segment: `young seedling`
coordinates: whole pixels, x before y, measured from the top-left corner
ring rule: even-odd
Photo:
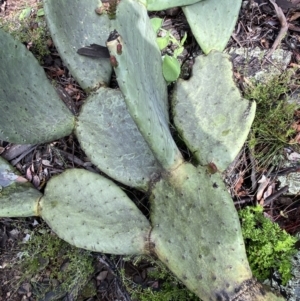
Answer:
[[[173,44],[176,47],[173,53],[173,56],[166,54],[163,57],[163,74],[165,79],[168,83],[176,81],[179,77],[181,69],[180,64],[178,57],[184,50],[183,44],[185,43],[187,36],[186,32],[183,38],[179,42],[172,34],[169,30],[162,29],[163,19],[159,18],[152,18],[151,21],[153,28],[156,33],[160,33],[163,35],[156,38],[157,43],[161,51],[166,48],[169,44]]]

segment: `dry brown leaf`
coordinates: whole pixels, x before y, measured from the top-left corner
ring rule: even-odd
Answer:
[[[300,12],[294,12],[293,14],[289,19],[289,21],[293,21],[299,18],[300,16]]]
[[[289,141],[290,144],[300,143],[300,132],[298,133],[297,134],[294,138]]]
[[[264,200],[268,197],[273,194],[274,190],[274,184],[270,185],[269,185],[263,194],[263,198]]]
[[[260,201],[262,199],[263,195],[264,192],[270,181],[270,178],[268,178],[264,175],[262,175],[262,178],[257,182],[261,184],[259,185],[256,197],[257,201]]]
[[[244,181],[244,179],[242,175],[240,175],[236,183],[235,182],[234,191],[236,195],[239,195],[242,185]]]
[[[36,175],[34,175],[33,178],[32,182],[35,187],[38,188],[40,184],[40,180],[38,176]]]
[[[15,182],[22,183],[28,182],[29,181],[25,178],[21,176],[18,176],[15,180]]]
[[[291,124],[292,129],[293,129],[298,132],[300,132],[300,122],[298,121],[294,121],[296,122],[293,122],[292,126]]]
[[[102,281],[106,279],[108,272],[109,271],[103,271],[101,272],[100,272],[98,276],[96,278],[97,280]]]

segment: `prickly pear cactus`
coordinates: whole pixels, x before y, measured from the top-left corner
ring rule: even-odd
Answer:
[[[232,298],[235,294],[235,289],[245,281],[251,279],[251,271],[247,261],[238,218],[231,197],[227,192],[224,184],[218,174],[208,176],[206,169],[202,167],[196,168],[186,162],[173,172],[163,177],[163,180],[158,183],[153,190],[152,199],[151,221],[153,226],[151,237],[154,243],[156,254],[189,288],[204,300],[216,300],[225,293]],[[216,206],[223,209],[214,210]],[[204,226],[200,226],[199,220]]]
[[[162,75],[161,59],[146,9],[158,1],[121,0],[116,12],[116,20],[108,21],[107,15],[95,16],[94,11],[102,2],[90,0],[88,5],[79,1],[67,0],[62,4],[54,0],[44,0],[47,19],[56,44],[65,62],[85,90],[93,89],[76,120],[60,102],[32,56],[27,54],[24,47],[0,31],[2,46],[0,50],[0,105],[7,110],[7,117],[0,119],[0,139],[20,143],[31,141],[46,141],[66,136],[73,130],[92,162],[108,175],[118,181],[149,193],[151,202],[151,221],[147,220],[125,193],[114,183],[102,176],[83,170],[68,170],[50,180],[43,196],[27,185],[1,178],[10,168],[6,161],[0,162],[0,183],[3,187],[0,196],[0,216],[41,216],[58,235],[73,245],[95,251],[116,254],[153,254],[162,260],[174,274],[204,301],[219,300],[283,300],[266,291],[253,279],[247,260],[237,214],[219,173],[211,174],[203,166],[196,167],[184,161],[172,137],[169,127],[167,88]],[[201,142],[204,136],[216,141],[216,132],[226,124],[227,138],[212,145],[215,150],[221,144],[223,148],[212,153],[222,170],[236,153],[236,149],[223,160],[219,159],[224,149],[232,147],[232,139],[236,139],[233,129],[240,126],[242,121],[247,123],[242,129],[241,145],[253,117],[254,105],[240,99],[231,79],[228,60],[221,53],[214,53],[196,63],[193,77],[203,82],[211,76],[207,70],[217,70],[222,65],[225,71],[219,74],[220,87],[227,96],[220,104],[220,111],[229,104],[235,109],[239,108],[232,122],[225,121],[227,112],[216,113],[215,129],[209,136],[209,123],[213,121],[201,117],[205,110],[218,110],[212,103],[218,96],[211,96],[216,90],[200,88],[194,93],[187,93],[189,83],[178,83],[173,107],[176,124],[189,147],[199,153],[199,161],[203,163],[202,154],[208,154],[208,146]],[[92,43],[103,43],[108,28],[117,30],[107,43],[121,92],[98,86],[106,82],[108,60],[100,62],[89,58],[79,58],[76,49]],[[196,108],[192,119],[198,135],[196,140],[190,125],[184,126],[184,113],[188,114],[188,109],[182,105],[185,101]],[[30,83],[18,77],[18,87],[9,86],[10,79],[17,73],[24,74],[32,69],[37,82]],[[212,37],[215,44],[206,48],[207,52],[224,47],[224,39],[220,44]],[[4,54],[12,45],[15,50],[11,53],[9,63],[5,62]],[[33,130],[41,124],[45,133],[41,134]],[[209,3],[214,7],[216,0],[204,0],[205,5]],[[215,11],[224,13],[223,2]],[[228,27],[226,15],[220,23]],[[82,16],[74,22],[74,16],[80,14],[83,9]],[[32,127],[28,130],[27,123],[30,116]],[[203,65],[205,73],[201,76],[202,69],[196,64]],[[46,90],[47,98],[38,96]],[[68,29],[72,30],[69,38],[65,35]],[[101,34],[101,26],[105,23],[106,27]],[[196,97],[201,99],[198,104],[194,101]],[[206,109],[204,105],[208,99],[209,103]],[[34,114],[32,104],[38,112]],[[24,115],[29,109],[30,115]],[[23,94],[26,100],[23,105]]]
[[[232,78],[232,66],[228,55],[218,52],[211,52],[210,54],[196,58],[192,76],[188,81],[178,80],[173,95],[173,115],[175,124],[183,139],[200,164],[206,165],[212,162],[217,166],[218,170],[224,171],[234,159],[242,147],[250,129],[255,113],[255,104],[243,99]],[[188,121],[186,116],[189,116]]]
[[[112,68],[108,59],[95,59],[77,54],[77,50],[83,46],[96,43],[96,44],[105,45],[106,39],[112,29],[110,24],[114,22],[108,19],[108,15],[103,15],[101,19],[94,11],[101,3],[97,0],[89,0],[88,2],[79,0],[75,0],[71,3],[68,1],[58,1],[44,0],[44,8],[48,26],[51,31],[52,38],[57,48],[62,59],[82,88],[91,90],[101,85],[107,85],[110,80]]]
[[[192,5],[182,7],[184,13],[187,19],[193,33],[198,43],[205,54],[207,54],[212,50],[223,51],[232,33],[237,20],[242,1],[242,0],[207,0],[199,2]]]
[[[150,181],[153,176],[160,173],[162,169],[138,129],[136,125],[128,113],[122,93],[116,90],[101,87],[98,91],[92,94],[82,108],[75,131],[82,147],[93,163],[108,175],[129,186],[148,191]]]
[[[146,3],[147,10],[152,11],[156,11],[163,10],[174,7],[181,6],[185,6],[197,3],[202,1],[204,0],[147,0]]]
[[[99,175],[83,170],[78,170],[74,169],[65,171],[64,173],[50,180],[44,195],[39,204],[39,214],[60,237],[70,243],[79,247],[100,252],[115,254],[140,254],[147,253],[147,241],[150,229],[150,223],[123,191],[115,184],[111,181]]]
[[[160,52],[156,42],[156,36],[149,19],[147,15],[147,11],[143,5],[135,1],[125,1],[118,4],[117,16],[115,25],[117,30],[121,37],[112,41],[108,41],[107,45],[111,55],[115,57],[119,65],[115,69],[118,82],[125,99],[129,113],[160,164],[167,169],[177,166],[182,163],[182,157],[171,135],[168,122],[167,111],[167,89],[166,84],[163,78]],[[118,44],[122,45],[123,50],[121,54],[118,54]],[[139,16],[136,18],[127,18],[128,14]],[[133,28],[136,28],[134,36],[132,33]],[[145,73],[140,71],[145,69]]]
[[[18,216],[21,217],[32,216],[37,215],[38,211],[38,203],[43,194],[38,191],[24,178],[19,176],[15,169],[9,164],[0,156],[0,208],[1,216],[10,217],[14,217]]]
[[[0,139],[6,141],[22,144],[33,144],[51,141],[70,134],[74,126],[75,119],[62,102],[48,80],[43,70],[30,52],[22,45],[16,41],[9,35],[3,31],[0,31],[0,40],[5,41],[0,48],[0,75],[1,79],[0,92],[1,122],[0,120]],[[35,121],[32,121],[33,116]]]

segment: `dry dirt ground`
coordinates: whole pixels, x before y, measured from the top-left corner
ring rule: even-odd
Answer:
[[[42,191],[49,178],[67,168],[78,167],[98,171],[89,161],[73,135],[49,144],[37,145],[15,146],[0,140],[0,152],[4,158],[8,159],[36,188]],[[53,291],[42,299],[36,299],[36,288],[32,283],[37,283],[42,286],[49,284],[49,270],[51,266],[36,275],[31,275],[29,279],[20,282],[24,273],[18,265],[9,266],[19,261],[20,244],[34,230],[44,226],[41,220],[34,218],[18,219],[0,218],[0,301],[19,301],[54,300]],[[122,283],[119,270],[124,267],[128,277],[138,285],[159,289],[159,282],[146,276],[151,264],[144,260],[138,267],[120,257],[111,257],[101,254],[93,254],[94,271],[87,280],[92,286],[92,294],[79,295],[78,300],[92,301],[101,300],[131,300]],[[235,47],[258,47],[262,49],[270,49],[277,37],[281,28],[281,24],[274,8],[268,0],[243,1],[243,7],[235,30],[228,44],[228,48]],[[74,111],[78,111],[86,96],[71,76],[61,61],[49,36],[46,43],[49,51],[42,59],[44,68],[49,78],[56,81],[58,86],[58,91],[63,99]],[[193,61],[194,56],[200,53],[200,50],[191,34],[189,27],[180,9],[176,9],[156,14],[165,18],[164,25],[165,29],[172,29],[175,36],[182,37],[182,32],[188,33],[183,60],[189,74]],[[300,14],[298,8],[300,1],[277,1],[281,6],[290,27],[279,47],[293,51],[291,66],[298,66],[300,58],[299,47],[300,43],[298,18]],[[14,19],[18,22],[18,16],[26,7],[30,7],[32,17],[42,7],[39,0],[0,0],[0,19],[8,21]],[[147,214],[147,199],[140,193],[133,190],[129,192],[134,198],[143,211]],[[75,300],[71,290],[60,296],[56,296],[56,300]],[[293,232],[299,231],[299,222],[296,218],[291,221]],[[33,42],[29,40],[25,42],[29,50],[34,49]],[[243,89],[243,77],[237,77],[237,84]],[[39,24],[31,24],[30,30],[34,31]],[[112,78],[112,86],[117,84]]]

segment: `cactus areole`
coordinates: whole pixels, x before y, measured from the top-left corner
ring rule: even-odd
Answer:
[[[44,0],[45,15],[54,41],[63,60],[84,90],[91,91],[78,116],[74,117],[62,103],[36,60],[23,45],[0,29],[0,140],[18,143],[42,143],[61,138],[73,132],[90,160],[104,173],[118,182],[148,193],[151,207],[149,221],[124,191],[114,182],[101,175],[82,169],[70,169],[50,179],[43,195],[28,184],[13,181],[0,193],[0,217],[41,216],[59,237],[80,248],[112,254],[154,254],[192,291],[204,301],[278,301],[283,299],[266,290],[253,278],[247,259],[238,215],[219,171],[226,169],[245,141],[254,117],[255,105],[242,98],[232,79],[232,65],[227,55],[222,53],[237,17],[242,0],[207,0],[203,1],[159,0],[122,0],[116,7],[116,19],[110,19],[106,13],[99,15],[92,9],[99,6],[99,0],[88,0],[88,5],[83,0]],[[208,54],[198,58],[191,80],[176,82],[172,105],[173,120],[180,135],[191,150],[199,164],[195,166],[185,161],[173,138],[169,125],[169,103],[167,85],[163,77],[161,53],[156,42],[156,36],[148,16],[147,8],[168,7],[175,1],[179,5],[186,4],[185,13],[202,46]],[[14,169],[0,156],[0,174],[15,173]],[[120,90],[107,88],[113,66]],[[223,40],[214,44],[220,34]],[[207,23],[210,30],[202,26]],[[29,80],[27,74],[34,75]],[[200,15],[202,23],[197,22]]]

